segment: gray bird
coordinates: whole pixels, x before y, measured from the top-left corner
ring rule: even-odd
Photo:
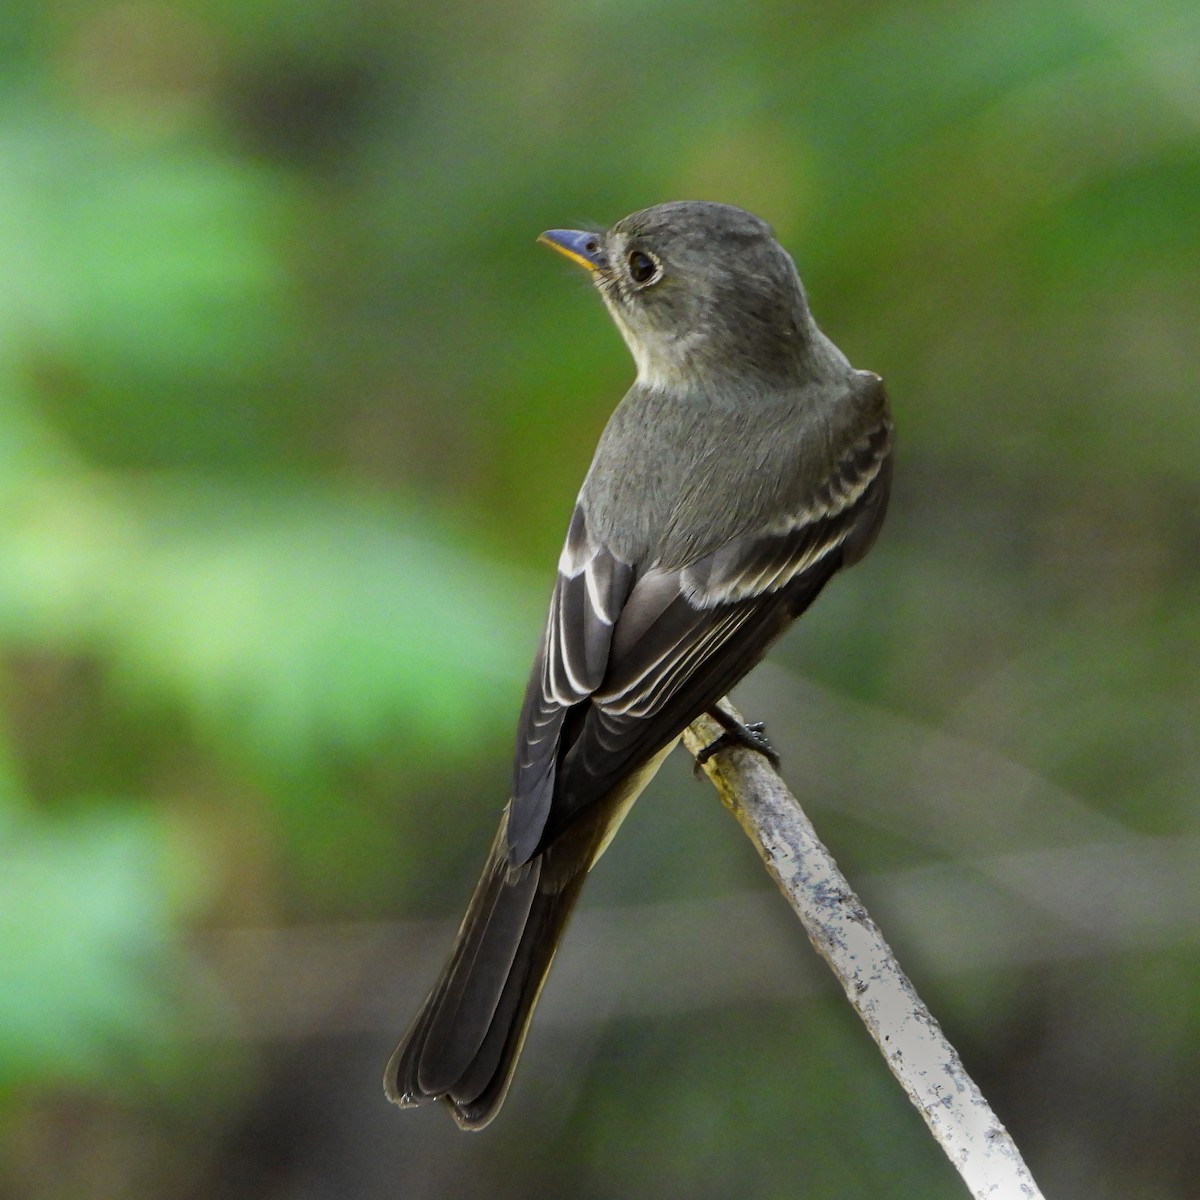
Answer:
[[[763,221],[733,206],[677,201],[633,213],[604,233],[551,230],[539,239],[587,269],[637,363],[637,378],[605,428],[574,510],[518,726],[512,791],[487,863],[440,978],[389,1062],[384,1079],[387,1097],[406,1108],[441,1099],[463,1129],[480,1129],[493,1119],[506,1096],[537,998],[586,875],[685,727],[707,710],[743,742],[757,741],[716,706],[840,568],[861,559],[876,537],[888,503],[893,435],[886,394],[877,374],[856,370],[816,326],[795,266]]]

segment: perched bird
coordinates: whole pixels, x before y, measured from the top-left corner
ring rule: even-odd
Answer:
[[[587,873],[686,726],[707,710],[741,741],[757,743],[717,705],[839,569],[859,560],[875,539],[888,503],[893,435],[886,394],[878,375],[856,370],[816,326],[795,266],[763,221],[733,206],[677,201],[634,212],[603,233],[551,230],[539,238],[587,270],[636,361],[637,377],[604,430],[574,510],[518,726],[512,791],[486,865],[441,976],[386,1067],[387,1097],[405,1107],[442,1099],[463,1129],[480,1129],[494,1118],[506,1095],[538,996]]]

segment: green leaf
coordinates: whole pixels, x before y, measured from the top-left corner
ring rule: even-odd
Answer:
[[[160,1049],[176,1027],[176,1008],[166,981],[172,953],[168,922],[171,907],[163,840],[152,818],[105,806],[66,820],[41,822],[9,816],[0,846],[0,1088],[9,1088],[27,1079],[51,1077],[72,1082],[130,1079],[130,1058],[146,1069],[165,1062]]]

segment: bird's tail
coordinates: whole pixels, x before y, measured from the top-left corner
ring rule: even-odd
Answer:
[[[442,1099],[462,1129],[481,1129],[493,1119],[504,1100],[536,1004],[570,914],[589,869],[602,848],[603,831],[597,821],[585,821],[538,856],[517,868],[510,865],[503,821],[443,972],[388,1064],[383,1085],[389,1099],[406,1108]]]

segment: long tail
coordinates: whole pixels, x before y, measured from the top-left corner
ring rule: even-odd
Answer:
[[[442,1099],[462,1129],[481,1129],[495,1117],[507,1093],[532,1014],[570,914],[589,869],[603,847],[605,829],[592,819],[558,840],[542,854],[518,868],[509,866],[503,821],[441,977],[388,1063],[383,1086],[389,1099],[406,1108]]]

